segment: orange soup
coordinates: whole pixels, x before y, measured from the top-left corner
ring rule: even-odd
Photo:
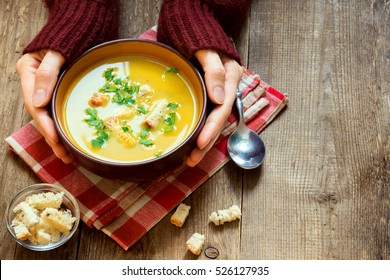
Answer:
[[[79,78],[72,83],[66,95],[64,115],[65,123],[65,129],[75,145],[88,154],[97,158],[120,162],[130,162],[141,161],[160,156],[175,148],[193,131],[199,118],[200,110],[192,87],[185,76],[177,69],[152,58],[133,56],[108,62],[82,73]]]

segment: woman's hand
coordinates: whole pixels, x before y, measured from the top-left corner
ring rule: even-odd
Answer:
[[[195,53],[195,55],[204,70],[206,89],[210,100],[216,104],[214,108],[207,118],[205,125],[200,134],[197,140],[197,146],[191,153],[187,160],[187,165],[192,167],[199,163],[207,152],[209,151],[219,136],[224,127],[231,112],[236,95],[236,90],[243,74],[243,69],[235,60],[214,50],[200,50]]]
[[[16,67],[20,77],[23,97],[25,107],[37,124],[40,131],[49,145],[52,149],[55,155],[65,163],[71,162],[73,158],[67,152],[60,142],[55,129],[54,123],[45,107],[50,101],[61,68],[65,61],[65,58],[58,52],[50,50],[42,50],[37,52],[24,54],[17,62]]]

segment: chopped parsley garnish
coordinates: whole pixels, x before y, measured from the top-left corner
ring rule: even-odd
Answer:
[[[167,106],[168,109],[171,109],[164,120],[165,128],[164,127],[164,132],[168,132],[172,131],[175,125],[176,119],[176,114],[174,110],[178,108],[180,104],[176,103],[169,103]]]
[[[105,93],[116,92],[117,90],[117,88],[108,83],[104,84],[100,89],[100,91],[107,92]]]
[[[173,110],[179,107],[179,104],[175,103],[169,103],[167,106],[168,108]]]
[[[112,101],[121,105],[123,105],[125,101],[125,97],[121,91],[117,91],[116,90],[115,95],[112,100]]]
[[[146,107],[142,106],[138,106],[137,109],[138,112],[142,114],[147,114],[149,111],[144,108]]]
[[[128,106],[135,103],[135,99],[134,99],[133,95],[138,93],[140,86],[138,85],[129,85],[129,78],[127,77],[123,79],[117,77],[116,71],[118,71],[118,68],[109,68],[103,72],[103,76],[106,80],[104,85],[98,90],[106,93],[115,93],[111,101],[120,105],[126,105]]]
[[[119,78],[116,79],[112,82],[116,85],[122,85],[122,80]]]
[[[118,89],[117,89],[113,98],[112,99],[113,102],[118,104],[121,105],[130,105],[135,103],[135,99],[134,99],[131,97],[125,92]]]
[[[98,119],[97,112],[95,108],[88,107],[86,110],[86,112],[89,116],[89,119],[94,120]]]
[[[93,147],[97,147],[101,148],[103,145],[108,139],[108,134],[106,132],[102,132],[97,138],[92,140],[91,142]]]
[[[141,136],[140,134],[141,139],[145,139],[150,130],[150,127],[148,127],[146,128],[141,130]]]
[[[139,142],[143,145],[149,147],[147,146],[152,146],[154,144],[151,140],[147,139],[140,139]]]
[[[140,138],[139,142],[143,145],[149,147],[147,146],[152,146],[154,144],[150,139],[146,139],[147,136],[150,130],[150,127],[148,127],[146,128],[141,130]]]
[[[174,67],[171,67],[169,68],[163,72],[162,77],[163,80],[166,80],[166,73],[177,74],[179,73],[179,70],[178,69]]]
[[[121,125],[122,130],[125,132],[132,132],[131,128],[127,125],[127,121],[123,121]]]
[[[126,126],[123,126],[121,127],[124,132],[129,132],[130,130],[130,128]]]
[[[89,117],[86,119],[85,120],[88,124],[94,127],[95,127],[97,133],[102,133],[104,129],[103,120],[102,120],[97,116],[97,112],[96,109],[90,107],[86,109],[86,113],[87,113]]]
[[[123,89],[131,95],[136,94],[139,92],[140,86],[138,85],[133,85],[131,86]]]
[[[179,73],[179,70],[178,69],[174,67],[171,67],[167,69],[166,72],[169,73],[175,73],[175,74]]]
[[[133,104],[135,103],[135,99],[131,98],[132,97],[128,97],[124,99],[124,104],[128,105]]]
[[[86,119],[85,121],[90,125],[96,127],[98,130],[101,125],[103,120],[91,119]]]
[[[107,81],[112,81],[115,77],[117,75],[112,72],[117,71],[117,68],[109,68],[103,72],[103,76],[106,80]]]
[[[91,141],[93,147],[102,147],[104,143],[108,140],[108,134],[104,131],[105,127],[103,123],[103,120],[98,117],[96,109],[90,107],[85,110],[88,116],[88,118],[84,121],[89,125],[95,127],[95,133],[97,137]]]
[[[157,152],[154,156],[156,157],[160,157],[162,155],[162,151],[161,150]]]
[[[176,117],[176,113],[174,112],[172,112],[168,114],[168,117],[164,119],[164,123],[168,125],[167,126],[164,130],[165,132],[169,132],[174,128]]]

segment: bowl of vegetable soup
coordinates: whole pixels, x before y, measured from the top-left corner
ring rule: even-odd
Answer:
[[[175,50],[163,44],[153,41],[134,39],[122,39],[101,44],[89,50],[79,57],[60,77],[54,90],[51,106],[53,117],[58,134],[65,147],[83,167],[102,177],[134,181],[154,179],[181,166],[196,144],[196,140],[205,122],[207,97],[204,83],[201,76],[194,66]]]

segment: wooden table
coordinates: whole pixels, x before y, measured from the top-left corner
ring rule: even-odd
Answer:
[[[194,259],[193,255],[187,252],[185,244],[189,231],[202,230],[207,236],[208,242],[220,250],[220,259],[390,259],[390,2],[385,0],[295,1],[275,0],[253,1],[248,19],[236,44],[246,65],[274,87],[289,94],[290,104],[262,134],[268,149],[267,157],[260,170],[244,171],[229,163],[184,201],[193,207],[191,220],[181,229],[172,226],[167,216],[127,252],[101,232],[81,224],[75,237],[60,249],[43,253],[29,251],[19,246],[11,239],[4,225],[6,204],[15,190],[40,181],[25,163],[9,150],[3,139],[32,119],[24,108],[19,88],[20,84],[15,65],[23,48],[43,26],[49,14],[40,1],[14,0],[0,0],[1,125],[0,178],[1,198],[0,259]],[[156,0],[132,1],[121,0],[121,37],[135,37],[155,24],[161,1]],[[207,225],[207,215],[212,211],[226,207],[236,202],[241,206],[243,214],[241,221],[218,227]],[[202,254],[199,259],[207,258]]]

